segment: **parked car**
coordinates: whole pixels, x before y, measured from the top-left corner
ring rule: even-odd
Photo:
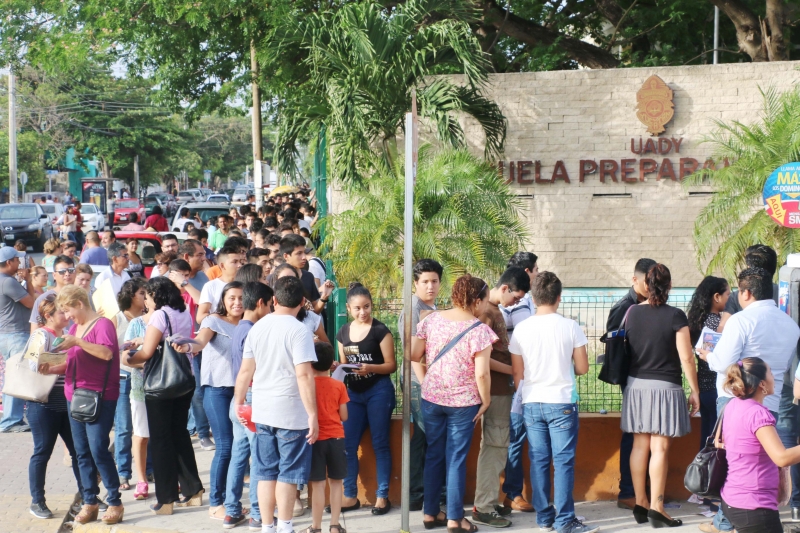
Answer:
[[[161,235],[148,231],[119,231],[115,233],[117,240],[123,242],[130,238],[136,238],[139,242],[137,253],[141,259],[144,269],[145,278],[149,278],[152,270],[156,265],[155,255],[161,252]]]
[[[166,208],[162,202],[156,197],[147,197],[145,200],[145,217],[150,216],[153,212],[154,207],[158,206],[162,209],[162,214],[166,216]]]
[[[206,199],[206,203],[221,203],[230,204],[231,201],[229,196],[226,194],[222,194],[216,193],[211,195]]]
[[[11,246],[20,239],[33,248],[35,252],[43,252],[44,242],[53,237],[53,225],[49,215],[44,212],[40,204],[30,203],[22,203],[20,204],[8,204],[0,205],[0,228],[2,228],[2,239],[5,244]]]
[[[206,188],[199,188],[200,192],[203,194],[203,198],[207,201],[207,198],[215,192],[210,189]]]
[[[63,204],[59,203],[52,203],[48,204],[47,203],[43,204],[40,204],[40,206],[45,213],[50,217],[52,223],[55,225],[55,222],[64,214],[65,210]]]
[[[147,200],[153,197],[158,199],[161,203],[163,207],[164,211],[164,216],[168,218],[174,215],[177,210],[177,203],[175,199],[171,194],[163,192],[157,192],[148,194],[145,198],[145,204]]]
[[[126,199],[122,200],[115,200],[113,203],[113,217],[112,226],[120,226],[128,224],[130,221],[130,216],[133,212],[137,214],[138,223],[141,225],[146,217],[145,205],[136,199]]]
[[[189,218],[193,219],[198,215],[204,226],[209,219],[218,217],[221,214],[229,214],[229,208],[226,204],[202,202],[197,203],[191,203],[181,204],[179,207],[178,212],[185,207],[189,209]],[[178,217],[177,214],[170,222],[170,228],[172,228]]]
[[[232,202],[246,202],[247,198],[250,194],[254,194],[254,188],[245,186],[241,186],[236,188],[232,197]]]
[[[204,201],[204,197],[202,193],[197,189],[187,189],[178,193],[178,199],[179,203],[192,202],[200,202]]]
[[[106,225],[105,215],[101,212],[95,204],[89,202],[81,204],[80,212],[83,220],[83,231],[85,232],[94,230],[95,231],[103,231]]]

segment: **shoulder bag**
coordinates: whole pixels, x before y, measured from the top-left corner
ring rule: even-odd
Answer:
[[[145,398],[152,400],[166,400],[181,397],[195,390],[195,379],[192,373],[191,364],[187,355],[176,351],[168,340],[172,335],[172,329],[169,315],[163,310],[170,335],[164,335],[160,344],[156,349],[154,354],[145,364],[143,373]]]
[[[722,433],[722,422],[724,415],[724,408],[716,423],[713,437],[709,437],[703,449],[698,453],[693,461],[687,468],[684,479],[684,485],[687,490],[702,497],[711,497],[718,498],[727,476],[728,468]]]
[[[444,346],[433,360],[428,365],[428,369],[436,362],[441,359],[448,352],[470,331],[483,323],[479,320],[475,320],[477,321],[471,325],[463,331],[455,336]]]
[[[46,403],[58,376],[54,375],[43,375],[31,369],[29,362],[25,358],[26,353],[32,352],[34,364],[38,365],[38,354],[42,351],[43,343],[37,348],[32,347],[32,343],[38,336],[34,333],[25,350],[18,354],[12,355],[6,363],[3,393],[24,400],[42,403]]]
[[[79,360],[76,356],[72,374],[73,395],[70,405],[70,415],[75,421],[85,423],[92,423],[96,421],[99,416],[100,404],[109,379],[109,375],[113,360],[109,360],[101,392],[83,388],[77,388],[76,383],[76,368]],[[90,324],[81,337],[82,339],[88,333],[99,319],[99,318]]]
[[[598,379],[604,382],[614,385],[619,385],[624,388],[626,384],[630,367],[631,357],[629,344],[625,327],[628,315],[634,306],[631,306],[626,312],[622,322],[617,330],[604,333],[600,340],[605,346],[605,353],[601,369],[598,375]]]

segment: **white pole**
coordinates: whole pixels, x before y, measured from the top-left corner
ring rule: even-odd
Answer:
[[[261,161],[256,161],[254,167],[254,188],[256,204],[256,209],[260,208],[263,204],[263,186],[264,176],[266,175],[268,180],[270,173],[270,166]]]
[[[13,70],[9,69],[8,78],[9,125],[9,203],[18,203],[17,174],[17,147],[16,130],[17,126],[16,121],[15,96],[15,79]]]
[[[714,26],[713,45],[714,49],[713,54],[713,64],[718,64],[719,33],[719,24],[720,12],[719,7],[715,6],[714,11]]]
[[[134,198],[139,198],[140,189],[139,166],[139,159],[137,154],[134,158],[134,166],[133,170],[134,174]]]
[[[414,201],[414,187],[416,175],[416,100],[414,91],[412,95],[412,113],[406,113],[405,144],[405,199],[404,222],[404,329],[402,333],[404,341],[403,368],[403,408],[402,447],[401,496],[401,532],[410,532],[409,513],[410,481],[410,423],[411,361],[410,357],[411,349],[412,308],[411,303],[412,299],[413,223]]]

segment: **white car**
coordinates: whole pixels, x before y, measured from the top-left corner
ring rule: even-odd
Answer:
[[[204,197],[200,190],[196,189],[187,189],[178,193],[177,198],[178,203],[195,202],[200,202],[204,201]]]
[[[235,188],[232,198],[232,202],[246,202],[249,195],[254,194],[254,188],[245,186],[240,186]]]
[[[94,230],[95,231],[102,231],[106,225],[105,215],[99,210],[95,204],[89,203],[81,204],[81,215],[83,219],[83,231],[85,232]]]
[[[46,203],[44,204],[40,204],[40,206],[45,213],[50,217],[51,221],[54,225],[58,219],[60,217],[64,214],[65,210],[63,204],[59,203]]]
[[[207,203],[222,203],[229,204],[231,201],[227,194],[217,193],[208,196],[208,198],[204,201]]]

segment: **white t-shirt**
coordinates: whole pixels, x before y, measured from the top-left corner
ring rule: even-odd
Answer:
[[[302,402],[297,381],[295,366],[304,363],[316,361],[313,338],[307,327],[293,316],[269,314],[257,322],[249,332],[244,345],[243,358],[255,360],[256,367],[252,390],[252,422],[283,429],[299,430],[308,428],[308,415]]]
[[[220,278],[217,278],[207,283],[202,289],[198,305],[201,305],[205,303],[211,303],[211,312],[213,313],[219,302],[223,289],[227,283]]]
[[[131,279],[127,271],[124,270],[119,276],[109,267],[108,269],[100,273],[96,278],[94,282],[95,287],[99,288],[106,279],[110,280],[112,286],[115,294],[119,293],[124,283]]]
[[[185,218],[178,218],[172,225],[172,229],[179,232],[185,232],[185,227],[186,223],[191,222],[197,227],[198,225],[197,221],[193,219]]]
[[[524,382],[522,388],[522,403],[573,403],[573,394],[575,386],[573,358],[573,349],[589,344],[580,326],[574,320],[568,319],[557,313],[542,315],[533,315],[516,326],[509,345],[509,352],[522,356],[524,363]]]
[[[319,326],[322,321],[322,317],[318,314],[312,311],[307,311],[303,323],[309,330],[312,334],[312,336],[315,334]]]
[[[315,279],[319,281],[320,285],[326,280],[326,271],[320,263],[321,260],[317,258],[312,258],[308,260],[308,271],[313,275]]]

